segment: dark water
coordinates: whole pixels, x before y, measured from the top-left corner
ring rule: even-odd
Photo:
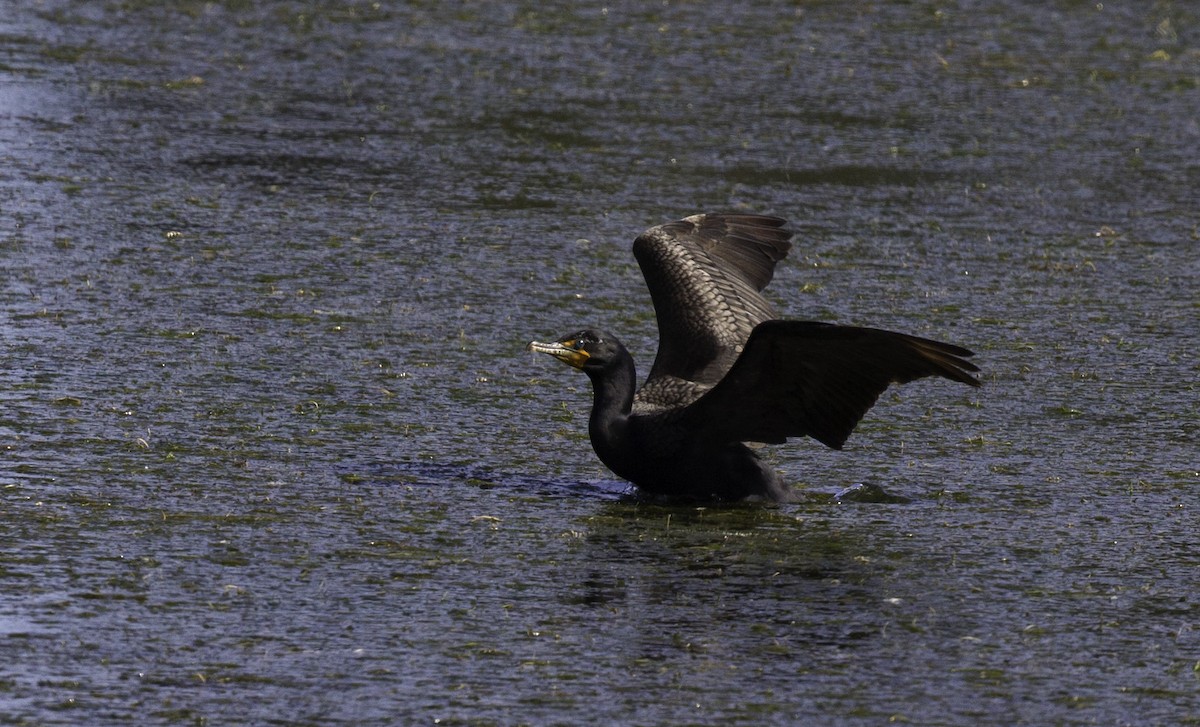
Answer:
[[[0,12],[0,715],[4,724],[881,724],[1179,724],[1200,722],[1200,541],[1196,533],[1200,139],[1200,18],[1188,3],[737,3],[528,3],[74,2],[9,3]],[[787,315],[887,327],[954,341],[977,350],[984,390],[926,381],[887,394],[841,453],[805,441],[773,449],[771,462],[811,495],[801,506],[694,509],[637,505],[596,461],[586,440],[587,380],[521,346],[590,323],[619,332],[645,367],[655,345],[654,317],[627,244],[641,228],[700,210],[766,211],[793,219],[798,244],[770,290]],[[827,496],[860,481],[878,485],[909,503],[837,503]]]

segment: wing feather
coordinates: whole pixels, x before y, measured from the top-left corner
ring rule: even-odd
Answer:
[[[755,326],[775,316],[772,305],[760,294],[772,278],[776,263],[788,254],[792,233],[781,218],[758,215],[704,214],[650,228],[634,241],[633,252],[641,268],[654,305],[659,329],[659,349],[645,386],[638,393],[639,404],[662,407],[685,405],[720,381],[736,359]]]
[[[715,442],[750,441],[781,443],[790,437],[810,436],[835,449],[840,448],[866,412],[891,383],[904,383],[928,376],[939,376],[973,386],[981,385],[970,373],[979,369],[964,358],[973,355],[968,349],[927,339],[882,330],[812,322],[775,320],[757,325],[740,356],[722,381],[679,414],[679,424]]]

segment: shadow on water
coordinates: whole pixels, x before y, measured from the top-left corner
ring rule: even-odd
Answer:
[[[571,481],[535,474],[499,473],[483,465],[445,463],[433,461],[410,461],[358,469],[353,474],[344,474],[343,479],[352,479],[363,484],[376,484],[381,486],[400,485],[418,487],[439,487],[456,488],[465,486],[491,490],[495,489],[520,494],[542,495],[548,497],[568,497],[603,500],[625,499],[631,497],[629,484],[615,480],[601,480]]]
[[[342,474],[343,479],[362,484],[450,487],[468,486],[552,497],[568,497],[606,501],[617,500],[635,505],[687,512],[697,507],[718,512],[756,512],[781,507],[772,503],[751,502],[731,503],[700,503],[643,495],[631,484],[623,481],[606,479],[571,481],[536,474],[500,473],[480,464],[457,464],[432,461],[410,461],[385,465],[376,465]],[[892,493],[875,483],[856,483],[831,494],[818,491],[795,490],[796,502],[788,505],[859,504],[904,504],[912,502],[912,498]]]
[[[559,595],[564,605],[643,614],[651,630],[674,624],[718,629],[724,621],[745,622],[780,619],[793,626],[800,611],[811,621],[833,604],[861,603],[852,610],[876,612],[881,598],[864,590],[862,585],[889,568],[878,562],[856,521],[878,505],[906,504],[911,500],[888,493],[877,485],[857,484],[834,494],[817,492],[801,493],[798,502],[784,504],[753,502],[696,504],[645,498],[623,480],[566,481],[535,475],[502,474],[480,466],[408,461],[357,473],[361,485],[462,488],[472,486],[506,499],[517,497],[527,502],[567,499],[577,502],[575,525],[567,532],[586,552],[572,561],[590,564],[566,576]],[[856,617],[848,612],[836,620],[832,631],[800,636],[832,645],[842,643],[848,631],[862,636],[862,629],[845,625]],[[644,637],[658,644],[660,634]]]
[[[885,633],[887,604],[878,578],[890,568],[873,557],[862,534],[828,517],[828,506],[775,508],[750,505],[715,507],[665,506],[626,500],[607,503],[581,523],[585,528],[578,562],[587,564],[565,576],[558,598],[564,609],[583,609],[615,631],[626,645],[626,659],[653,683],[676,671],[723,673],[749,658],[760,662],[759,677],[782,688],[799,673],[824,673]]]
[[[791,690],[799,674],[819,681],[840,675],[886,640],[892,607],[887,598],[887,577],[904,561],[879,551],[878,534],[858,521],[873,508],[839,504],[829,494],[782,506],[749,503],[705,506],[647,502],[621,481],[565,482],[542,476],[514,476],[478,466],[409,461],[355,471],[356,487],[366,501],[397,502],[380,488],[411,488],[400,498],[404,507],[383,506],[395,525],[371,531],[370,542],[346,552],[340,571],[387,563],[398,596],[385,609],[409,608],[412,618],[437,622],[451,646],[432,644],[435,653],[416,657],[414,671],[451,655],[456,682],[471,690],[493,682],[498,664],[519,662],[523,677],[547,685],[534,708],[553,708],[562,697],[554,686],[569,682],[571,694],[597,700],[598,714],[617,716],[643,701],[647,690],[669,689],[699,677],[706,686],[695,698],[737,702],[739,669],[754,662],[755,680],[766,690]],[[613,673],[627,673],[640,688],[612,688]],[[491,563],[486,577],[478,578],[482,562]],[[667,717],[652,707],[649,721]],[[620,649],[595,648],[604,643],[621,643]],[[445,510],[438,504],[452,500],[460,505]],[[418,529],[412,523],[424,516],[428,521]]]

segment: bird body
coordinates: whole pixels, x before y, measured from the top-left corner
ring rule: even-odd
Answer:
[[[639,390],[633,358],[615,337],[599,330],[581,330],[549,343],[530,342],[528,349],[549,354],[588,374],[594,390],[588,433],[597,455],[608,468],[646,493],[693,500],[735,500],[751,497],[779,501],[792,499],[791,491],[745,442],[781,443],[790,437],[809,436],[838,450],[887,385],[936,375],[976,387],[980,383],[968,373],[979,369],[963,358],[973,354],[959,346],[877,329],[778,319],[761,291],[771,280],[775,264],[789,252],[791,234],[782,218],[764,216],[705,214],[651,228],[637,238],[633,248],[652,297],[659,326],[660,348],[647,380]]]

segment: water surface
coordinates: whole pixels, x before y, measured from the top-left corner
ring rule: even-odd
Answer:
[[[797,724],[1175,724],[1200,722],[1200,550],[1196,539],[1198,237],[1200,55],[1195,14],[1181,4],[1053,3],[744,3],[733,9],[686,3],[109,3],[57,0],[8,9],[0,24],[0,721],[16,724]],[[779,213],[793,221],[797,244],[768,291],[787,316],[891,328],[961,343],[978,352],[983,390],[923,381],[886,394],[841,453],[801,441],[767,455],[808,497],[789,507],[672,508],[636,502],[589,451],[587,380],[522,345],[592,324],[618,332],[647,371],[656,341],[652,309],[627,245],[640,229],[700,210]],[[908,503],[839,503],[830,495],[858,482],[878,485]]]

